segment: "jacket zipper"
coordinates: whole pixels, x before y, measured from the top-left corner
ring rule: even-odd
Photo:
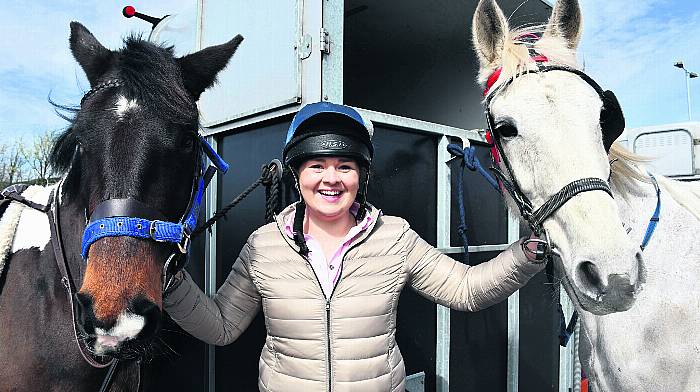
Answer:
[[[352,249],[364,241],[361,241],[350,246],[343,256],[341,263],[341,269],[338,277],[329,296],[326,296],[317,274],[308,258],[304,257],[308,265],[311,269],[313,273],[319,288],[325,300],[326,320],[326,333],[327,355],[327,374],[328,392],[332,392],[332,370],[331,347],[331,333],[330,329],[331,325],[330,318],[331,314],[330,310],[331,300],[337,286],[342,277],[343,274],[345,258]]]
[[[332,392],[332,363],[331,359],[330,324],[330,298],[326,300],[326,317],[327,339],[327,365],[328,373],[327,377],[328,385],[328,392]]]
[[[330,334],[330,302],[331,298],[336,286],[342,275],[342,262],[341,265],[341,270],[338,279],[334,285],[333,289],[330,296],[326,296],[326,294],[320,282],[320,280],[310,261],[307,257],[302,256],[311,270],[315,278],[319,288],[323,296],[325,301],[326,319],[326,326],[327,360],[327,376],[328,392],[332,392],[331,375],[331,357]],[[344,263],[344,257],[343,260]]]
[[[328,372],[327,376],[328,388],[328,392],[332,392],[332,371],[331,348],[330,315],[330,305],[332,297],[339,282],[342,278],[345,260],[348,253],[353,249],[366,241],[374,225],[370,225],[367,229],[368,230],[367,235],[363,236],[362,239],[351,245],[344,254],[341,263],[341,270],[331,292],[330,296],[326,296],[317,274],[308,258],[300,255],[307,263],[316,279],[319,288],[325,300],[326,318],[327,368]],[[279,227],[279,223],[277,223],[278,229],[285,238],[286,236],[283,230]],[[296,251],[289,241],[285,239],[289,246]]]
[[[328,379],[328,392],[332,392],[332,371],[331,348],[330,316],[330,303],[336,288],[341,279],[342,279],[345,261],[347,254],[356,247],[365,242],[369,235],[367,235],[359,241],[351,245],[344,254],[341,263],[341,269],[338,278],[334,284],[330,296],[326,297],[325,293],[318,278],[315,271],[311,265],[309,259],[305,259],[311,268],[315,276],[320,289],[326,300],[326,316],[327,338],[327,357]]]
[[[330,329],[331,325],[330,320],[331,313],[330,312],[330,304],[332,297],[339,282],[342,277],[344,267],[345,257],[350,250],[355,246],[353,244],[345,253],[341,261],[341,269],[338,278],[334,284],[333,288],[330,295],[326,300],[326,310],[327,344],[327,357],[328,379],[328,392],[332,392],[332,371],[331,348],[331,333]],[[320,283],[317,276],[317,281],[321,287]],[[323,292],[322,286],[321,291]],[[324,295],[325,298],[325,292]]]

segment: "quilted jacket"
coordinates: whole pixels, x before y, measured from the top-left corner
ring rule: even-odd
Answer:
[[[326,298],[308,261],[298,253],[298,247],[283,232],[285,219],[295,210],[292,204],[277,217],[276,222],[261,227],[250,236],[227,279],[213,298],[206,297],[187,274],[164,299],[164,308],[180,326],[194,336],[211,344],[226,345],[237,339],[261,308],[264,313],[267,336],[260,356],[258,387],[262,391],[342,392],[347,391],[403,391],[405,380],[404,361],[395,340],[398,298],[402,289],[409,286],[428,299],[456,310],[476,311],[502,301],[526,283],[543,265],[530,263],[516,243],[488,262],[472,267],[458,262],[438,251],[419,237],[402,218],[381,215],[378,209],[370,208],[373,224],[358,237],[344,257],[341,274],[331,295]]]

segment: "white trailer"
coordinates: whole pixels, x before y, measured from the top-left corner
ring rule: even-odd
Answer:
[[[653,171],[678,180],[687,181],[700,181],[700,122],[682,122],[678,123],[665,124],[628,129],[620,142],[633,152],[646,157],[653,158],[649,165]]]

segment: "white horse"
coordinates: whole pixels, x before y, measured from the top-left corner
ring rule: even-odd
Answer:
[[[472,25],[475,48],[481,63],[479,82],[491,85],[486,101],[502,152],[511,169],[501,163],[501,169],[512,176],[524,195],[537,207],[573,180],[592,177],[609,181],[613,197],[599,190],[577,194],[544,221],[543,226],[557,250],[556,266],[563,271],[563,284],[580,314],[583,332],[581,358],[596,392],[700,391],[700,198],[688,185],[659,176],[661,211],[658,225],[645,250],[639,249],[657,203],[657,194],[648,174],[642,167],[643,161],[614,144],[608,157],[602,142],[601,112],[604,108],[603,95],[579,74],[561,69],[542,72],[542,66],[559,66],[577,69],[575,53],[583,27],[577,0],[558,0],[547,25],[538,29],[542,32],[540,40],[532,39],[533,29],[511,31],[501,10],[493,0],[480,0]],[[500,68],[500,75],[492,76]]]

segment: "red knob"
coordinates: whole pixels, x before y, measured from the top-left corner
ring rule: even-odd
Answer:
[[[132,6],[125,6],[123,9],[123,15],[128,18],[129,18],[133,17],[136,13],[136,11],[134,7]]]

